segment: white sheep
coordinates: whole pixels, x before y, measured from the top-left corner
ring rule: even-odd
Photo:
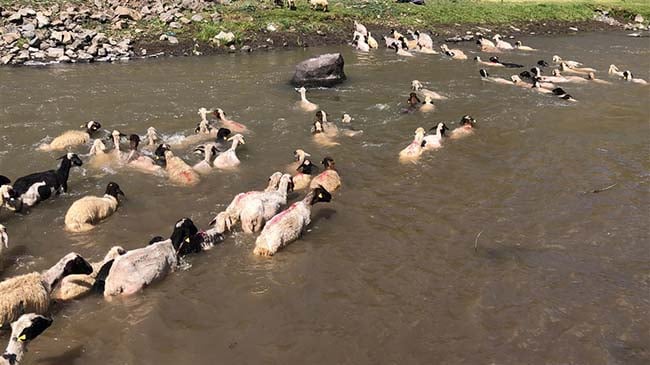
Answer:
[[[405,148],[399,153],[399,158],[401,162],[413,162],[419,158],[422,153],[422,147],[423,141],[425,134],[425,130],[420,127],[416,129],[414,138],[412,142]]]
[[[10,180],[3,176],[0,176],[0,180],[2,178],[6,179],[0,183],[0,208],[4,207],[11,210],[16,210],[19,208],[20,204],[17,193],[15,192],[13,188],[10,184]]]
[[[90,149],[89,154],[89,160],[88,164],[94,168],[99,169],[111,165],[114,161],[114,157],[115,157],[113,153],[107,153],[107,148],[103,141],[99,139],[95,139]]]
[[[52,324],[52,319],[34,313],[22,314],[15,322],[11,323],[11,334],[9,338],[9,342],[4,352],[0,358],[0,365],[18,365],[23,358],[25,352],[27,352],[27,345],[47,329]]]
[[[302,100],[298,101],[298,105],[303,111],[310,112],[314,111],[318,109],[318,105],[309,101],[306,96],[306,92],[307,92],[306,88],[302,87],[294,89],[300,94],[301,99]]]
[[[200,154],[204,154],[204,159],[197,163],[192,168],[199,173],[205,175],[209,174],[214,171],[213,166],[213,160],[214,156],[218,154],[217,148],[215,143],[207,143],[209,144],[200,145],[195,148],[194,152]]]
[[[121,295],[131,295],[138,292],[153,283],[162,279],[169,273],[176,269],[179,257],[187,254],[200,252],[208,249],[224,239],[222,235],[212,230],[200,233],[190,218],[183,218],[176,223],[172,234],[169,239],[152,243],[146,247],[129,251],[125,254],[118,257],[113,261],[105,277],[101,272],[96,279],[103,283],[103,293],[105,297],[109,297]]]
[[[297,172],[292,178],[294,186],[294,190],[301,190],[309,187],[311,181],[313,177],[314,170],[314,166],[309,159],[305,159],[302,165],[297,168]]]
[[[9,243],[9,239],[7,231],[5,226],[1,224],[0,225],[0,256],[1,258],[3,250],[9,248],[8,243]]]
[[[162,168],[158,165],[157,165],[153,159],[141,153],[138,149],[141,140],[139,136],[135,134],[131,134],[129,137],[130,147],[130,151],[125,161],[127,167],[133,168],[146,173],[158,173],[162,171]]]
[[[66,276],[72,274],[91,274],[92,268],[88,262],[79,255],[75,253],[70,253],[58,261],[54,266],[42,273],[35,272],[7,279],[0,283],[0,326],[4,324],[8,324],[17,319],[24,312],[32,312],[40,314],[44,314],[48,311],[50,304],[50,295],[52,290],[61,279]]]
[[[286,205],[288,192],[293,190],[292,176],[288,174],[284,174],[280,180],[277,190],[268,192],[254,196],[250,196],[246,198],[240,203],[243,207],[240,216],[242,230],[247,233],[252,233],[257,232],[262,229],[264,223],[276,215],[282,206]]]
[[[228,139],[232,141],[232,146],[226,151],[217,156],[214,161],[214,167],[221,169],[228,169],[237,167],[240,163],[240,161],[236,154],[236,149],[239,144],[245,144],[245,140],[241,134],[236,134],[232,137]]]
[[[100,197],[96,196],[86,196],[74,202],[67,212],[64,219],[66,230],[73,232],[84,232],[93,229],[94,225],[110,216],[116,211],[119,204],[118,195],[125,196],[118,184],[111,182],[107,186],[104,196]]]
[[[99,122],[91,121],[84,126],[81,127],[86,129],[84,131],[78,130],[70,130],[53,139],[49,144],[43,144],[38,147],[39,150],[44,151],[48,151],[63,150],[67,148],[89,143],[91,137],[101,128],[101,124]]]
[[[152,126],[147,129],[145,137],[146,141],[145,147],[153,149],[159,144],[160,138],[160,137],[155,127]]]
[[[261,233],[256,240],[256,245],[254,251],[254,255],[270,256],[274,255],[278,250],[297,239],[311,222],[311,207],[318,202],[327,202],[331,201],[331,195],[323,187],[318,187],[307,194],[304,199],[291,205],[290,207],[273,217],[265,226]]]
[[[319,9],[325,12],[328,12],[328,0],[310,0],[310,5],[313,11],[314,10],[315,11]]]
[[[413,80],[411,83],[411,89],[421,96],[423,97],[427,97],[427,96],[435,100],[443,100],[448,99],[447,97],[440,94],[434,91],[424,88],[422,84],[419,80]]]
[[[91,263],[93,270],[92,274],[77,274],[69,275],[63,278],[53,291],[51,295],[52,299],[60,301],[66,301],[78,299],[87,295],[92,291],[97,276],[103,266],[107,263],[126,253],[126,250],[120,246],[113,246],[104,257],[102,261]]]
[[[322,173],[313,178],[310,184],[310,188],[314,189],[320,186],[326,189],[330,193],[331,193],[338,189],[341,185],[341,179],[338,173],[335,168],[335,161],[330,157],[325,157],[321,163],[322,163],[325,169]]]
[[[192,169],[188,164],[179,157],[174,156],[170,146],[166,144],[162,144],[156,149],[155,154],[158,160],[164,162],[166,171],[168,172],[169,179],[173,184],[185,186],[194,186],[200,182],[200,178],[197,172]]]
[[[248,132],[248,128],[244,125],[233,120],[228,118],[223,110],[218,107],[213,113],[217,119],[225,128],[229,129],[233,132],[238,133],[244,133]]]
[[[294,158],[294,162],[288,165],[287,168],[287,172],[292,173],[294,173],[304,162],[306,158],[307,157],[311,157],[311,155],[303,150],[301,149],[296,149],[293,154]]]
[[[450,129],[442,122],[440,122],[436,126],[429,131],[435,133],[427,135],[423,138],[423,150],[433,150],[438,149],[442,147],[442,141],[446,131]]]

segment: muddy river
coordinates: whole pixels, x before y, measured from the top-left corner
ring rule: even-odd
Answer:
[[[60,154],[35,151],[43,140],[96,119],[106,128],[141,134],[151,125],[166,137],[191,132],[199,120],[198,107],[220,108],[252,130],[238,153],[242,162],[238,171],[213,173],[194,188],[177,187],[162,178],[126,169],[94,169],[87,165],[70,173],[69,193],[42,203],[23,216],[3,211],[0,220],[9,229],[10,247],[0,259],[0,279],[47,268],[71,250],[97,262],[113,244],[138,249],[156,235],[168,236],[176,220],[187,215],[202,228],[240,192],[263,188],[269,175],[291,163],[296,147],[308,151],[318,163],[326,154],[334,158],[344,183],[330,204],[317,204],[308,233],[270,259],[252,255],[255,237],[241,233],[229,234],[224,243],[207,253],[189,257],[182,270],[131,298],[108,301],[97,295],[53,308],[54,325],[33,342],[23,364],[561,364],[646,364],[650,362],[650,198],[650,88],[608,78],[606,70],[612,62],[648,80],[650,48],[647,40],[627,38],[621,32],[521,39],[541,52],[502,54],[502,60],[533,66],[540,58],[549,61],[554,54],[595,67],[612,86],[590,83],[561,85],[580,102],[571,103],[518,88],[483,82],[473,61],[453,61],[438,55],[420,55],[409,60],[382,49],[365,55],[340,47],[189,58],[174,58],[120,64],[58,65],[42,68],[0,68],[0,173],[13,178],[55,167]],[[335,89],[310,89],[307,96],[337,121],[348,112],[362,136],[338,138],[339,146],[321,147],[309,135],[313,115],[296,108],[297,95],[288,83],[295,63],[315,54],[342,51],[349,80]],[[89,194],[102,194],[108,181],[118,182],[127,196],[117,213],[89,233],[73,234],[64,231],[63,214],[74,200]],[[398,152],[411,142],[416,127],[430,128],[442,120],[453,129],[465,113],[479,120],[474,136],[446,142],[442,149],[423,155],[417,164],[399,164]],[[413,78],[450,97],[432,113],[401,114]],[[176,152],[192,164],[201,160],[189,147]],[[514,71],[494,69],[492,75],[507,77]],[[474,44],[457,45],[473,57]],[[615,184],[610,190],[591,192]],[[3,347],[9,335],[0,336]]]

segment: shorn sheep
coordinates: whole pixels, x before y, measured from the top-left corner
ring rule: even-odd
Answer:
[[[331,195],[323,187],[319,187],[309,192],[304,199],[291,205],[290,207],[276,215],[267,223],[256,241],[256,245],[254,251],[254,255],[270,256],[274,255],[278,250],[299,238],[302,233],[311,221],[311,209],[313,205],[319,202],[327,202],[331,201]]]
[[[243,207],[240,216],[242,230],[247,233],[253,233],[261,230],[265,222],[277,214],[281,207],[287,203],[287,194],[293,190],[293,185],[292,176],[288,174],[284,174],[281,178],[276,191],[265,192],[253,198],[247,198],[243,203]]]
[[[175,156],[171,150],[171,147],[167,144],[162,144],[156,149],[155,154],[158,162],[164,165],[169,177],[169,179],[173,184],[185,186],[194,186],[200,182],[200,178],[197,172],[192,169],[188,164],[179,157]]]
[[[197,228],[189,218],[183,218],[175,224],[171,237],[167,240],[157,241],[143,248],[132,250],[105,264],[97,277],[96,287],[103,288],[103,293],[105,297],[134,294],[155,282],[161,280],[169,273],[175,270],[178,264],[179,257],[192,253],[197,253],[209,249],[223,240],[223,236],[213,230],[199,232]]]
[[[33,313],[21,315],[18,319],[11,324],[11,334],[9,342],[4,352],[0,358],[0,365],[18,365],[27,351],[27,345],[47,329],[52,323],[52,319]]]
[[[54,266],[42,273],[35,272],[7,279],[0,283],[0,326],[13,322],[24,312],[33,312],[39,314],[44,314],[48,311],[50,304],[50,295],[52,290],[63,277],[73,274],[89,274],[93,271],[91,265],[82,257],[76,253],[70,253],[58,261]]]
[[[47,151],[64,150],[69,147],[77,146],[89,143],[91,138],[101,127],[101,123],[94,121],[89,121],[85,127],[86,131],[76,130],[70,130],[55,138],[48,144],[41,144],[38,149],[42,151]]]
[[[65,215],[65,225],[67,231],[74,232],[84,232],[93,229],[94,225],[110,216],[116,211],[119,204],[118,195],[125,196],[118,184],[114,182],[110,182],[106,188],[104,196],[100,197],[96,196],[86,196],[74,202]]]
[[[62,191],[67,193],[68,187],[67,183],[71,167],[76,166],[82,166],[82,161],[75,153],[69,153],[59,158],[61,162],[58,170],[51,170],[43,172],[34,173],[17,179],[14,183],[13,188],[15,192],[19,197],[22,208],[32,206],[43,200],[47,200],[54,191],[57,195]]]
[[[91,263],[93,270],[93,272],[89,274],[74,274],[64,277],[52,292],[51,297],[53,300],[62,301],[67,301],[81,298],[91,293],[93,289],[96,278],[100,270],[105,264],[126,253],[127,251],[120,246],[113,246],[104,257],[102,261]]]
[[[325,12],[328,12],[328,0],[310,0],[310,5],[313,11],[314,10],[315,11],[320,9],[321,10]]]
[[[232,141],[232,146],[226,151],[222,153],[216,157],[213,163],[214,167],[221,169],[229,169],[237,167],[240,163],[240,161],[236,154],[236,150],[239,144],[245,144],[245,140],[241,134],[236,134],[228,139]]]

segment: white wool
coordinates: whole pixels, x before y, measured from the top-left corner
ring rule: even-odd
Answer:
[[[73,232],[84,232],[92,229],[96,223],[107,218],[117,210],[118,204],[118,200],[112,196],[107,194],[102,197],[94,196],[89,196],[81,198],[73,203],[65,215],[65,222],[66,230]]]
[[[48,151],[63,150],[69,147],[72,147],[84,144],[87,144],[90,140],[90,135],[86,131],[78,130],[71,130],[65,132],[59,136],[55,138],[48,144],[39,145],[39,149],[43,151]]]

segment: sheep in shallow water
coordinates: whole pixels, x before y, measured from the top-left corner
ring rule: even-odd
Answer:
[[[11,323],[11,333],[8,345],[0,358],[0,365],[18,365],[23,358],[25,352],[27,352],[27,345],[47,329],[52,324],[52,319],[35,313],[22,314],[15,322]]]
[[[264,223],[276,215],[282,206],[286,205],[287,201],[287,194],[293,190],[293,185],[292,176],[288,174],[284,174],[280,180],[277,190],[263,193],[253,197],[249,197],[242,203],[243,207],[240,216],[242,230],[247,233],[253,233],[262,229]]]
[[[304,189],[308,187],[312,179],[315,172],[315,167],[309,159],[307,159],[296,169],[298,173],[292,177],[294,185],[294,190],[300,190]]]
[[[145,146],[148,148],[154,149],[159,144],[160,138],[160,137],[155,127],[149,127],[147,130],[145,137],[145,142],[146,140]]]
[[[301,98],[301,100],[297,102],[299,106],[303,111],[310,112],[314,111],[318,109],[318,105],[311,102],[307,99],[306,94],[307,90],[303,87],[299,87],[301,88],[296,88],[295,91],[299,93]]]
[[[197,172],[192,169],[188,164],[179,157],[174,156],[170,146],[166,144],[162,144],[156,149],[155,153],[158,162],[164,164],[170,180],[173,184],[184,186],[194,186],[200,182],[200,178]]]
[[[70,170],[73,166],[82,166],[82,161],[75,153],[69,153],[59,158],[61,162],[58,169],[35,173],[16,179],[13,185],[13,189],[21,203],[21,208],[27,208],[51,197],[53,191],[58,195],[62,191],[66,193],[68,189],[67,183]]]
[[[0,209],[4,207],[10,210],[17,210],[20,205],[19,197],[11,185],[11,180],[4,176],[0,175]]]
[[[244,125],[228,118],[223,110],[218,107],[213,113],[217,119],[224,127],[229,129],[236,133],[244,133],[248,132],[248,128]]]
[[[114,162],[114,154],[106,152],[107,148],[103,141],[99,139],[94,139],[93,143],[89,152],[89,159],[88,164],[92,167],[97,169],[108,166]]]
[[[195,148],[194,152],[200,154],[204,154],[204,159],[197,163],[192,168],[199,173],[205,175],[209,174],[214,171],[213,166],[213,159],[218,153],[215,143],[207,143],[209,144],[200,145]]]
[[[50,151],[63,150],[69,147],[77,146],[88,143],[93,135],[101,128],[101,124],[99,122],[91,121],[85,125],[85,131],[75,130],[70,130],[55,138],[48,144],[43,144],[38,147],[39,150],[44,151]]]
[[[291,205],[290,207],[273,217],[265,226],[260,235],[256,240],[254,252],[255,255],[270,256],[274,255],[278,250],[299,238],[302,233],[311,222],[311,209],[313,205],[319,202],[327,202],[331,201],[331,195],[323,187],[318,187],[307,194],[304,199]]]
[[[171,237],[167,240],[157,241],[143,248],[132,250],[112,261],[107,262],[100,270],[95,286],[102,291],[105,297],[131,295],[164,278],[167,274],[176,270],[178,263],[179,257],[192,253],[197,253],[209,249],[223,240],[223,236],[213,229],[205,232],[199,231],[190,218],[183,218],[175,224]]]
[[[141,140],[139,136],[135,134],[131,134],[129,137],[130,146],[130,150],[129,154],[126,158],[125,162],[127,167],[133,168],[146,173],[158,173],[163,169],[158,165],[157,165],[153,159],[141,153],[138,149],[139,144]]]
[[[434,132],[434,134],[430,134],[426,135],[423,139],[423,150],[433,150],[438,149],[442,147],[442,141],[448,128],[444,123],[440,122],[435,128],[431,128],[430,132]]]
[[[93,229],[94,225],[105,219],[111,215],[116,211],[119,204],[118,195],[125,196],[117,183],[111,182],[107,185],[104,197],[92,196],[86,196],[74,202],[66,213],[64,221],[67,230],[71,232],[84,232]]]
[[[461,118],[460,122],[460,126],[454,129],[451,133],[450,138],[452,139],[456,139],[464,137],[473,134],[474,132],[477,121],[473,117],[466,115]]]
[[[325,157],[321,162],[325,169],[322,173],[313,178],[310,184],[310,188],[314,189],[320,186],[327,190],[330,194],[331,193],[338,189],[341,185],[341,179],[335,167],[335,161],[330,157]]]
[[[236,149],[239,144],[245,144],[245,140],[241,134],[237,134],[232,137],[228,139],[232,141],[232,145],[229,150],[225,151],[215,158],[214,163],[214,167],[221,169],[229,169],[237,167],[240,163],[240,161],[236,154]]]
[[[94,271],[90,274],[74,274],[65,276],[55,288],[51,295],[52,300],[66,301],[78,299],[91,293],[97,276],[101,268],[108,262],[113,260],[119,256],[125,254],[127,251],[120,246],[113,246],[108,252],[101,262],[90,263]]]
[[[311,157],[311,155],[303,150],[301,149],[296,149],[293,154],[294,158],[294,162],[288,165],[287,168],[287,172],[292,173],[296,171],[303,163],[305,161],[306,157]]]
[[[429,96],[430,97],[435,100],[443,100],[448,99],[447,97],[440,94],[434,91],[424,88],[422,83],[418,80],[413,80],[411,83],[411,89],[418,94],[423,97]]]
[[[44,314],[48,311],[50,304],[50,295],[52,290],[63,277],[73,274],[91,274],[92,268],[88,262],[82,257],[75,253],[70,253],[58,261],[54,266],[42,273],[32,273],[10,278],[0,282],[0,325],[8,324],[15,320],[24,312],[32,312],[40,314]]]
[[[425,131],[423,128],[420,127],[416,129],[414,138],[412,142],[398,154],[401,162],[405,162],[408,161],[412,162],[418,158],[419,158],[422,153],[422,147]]]

